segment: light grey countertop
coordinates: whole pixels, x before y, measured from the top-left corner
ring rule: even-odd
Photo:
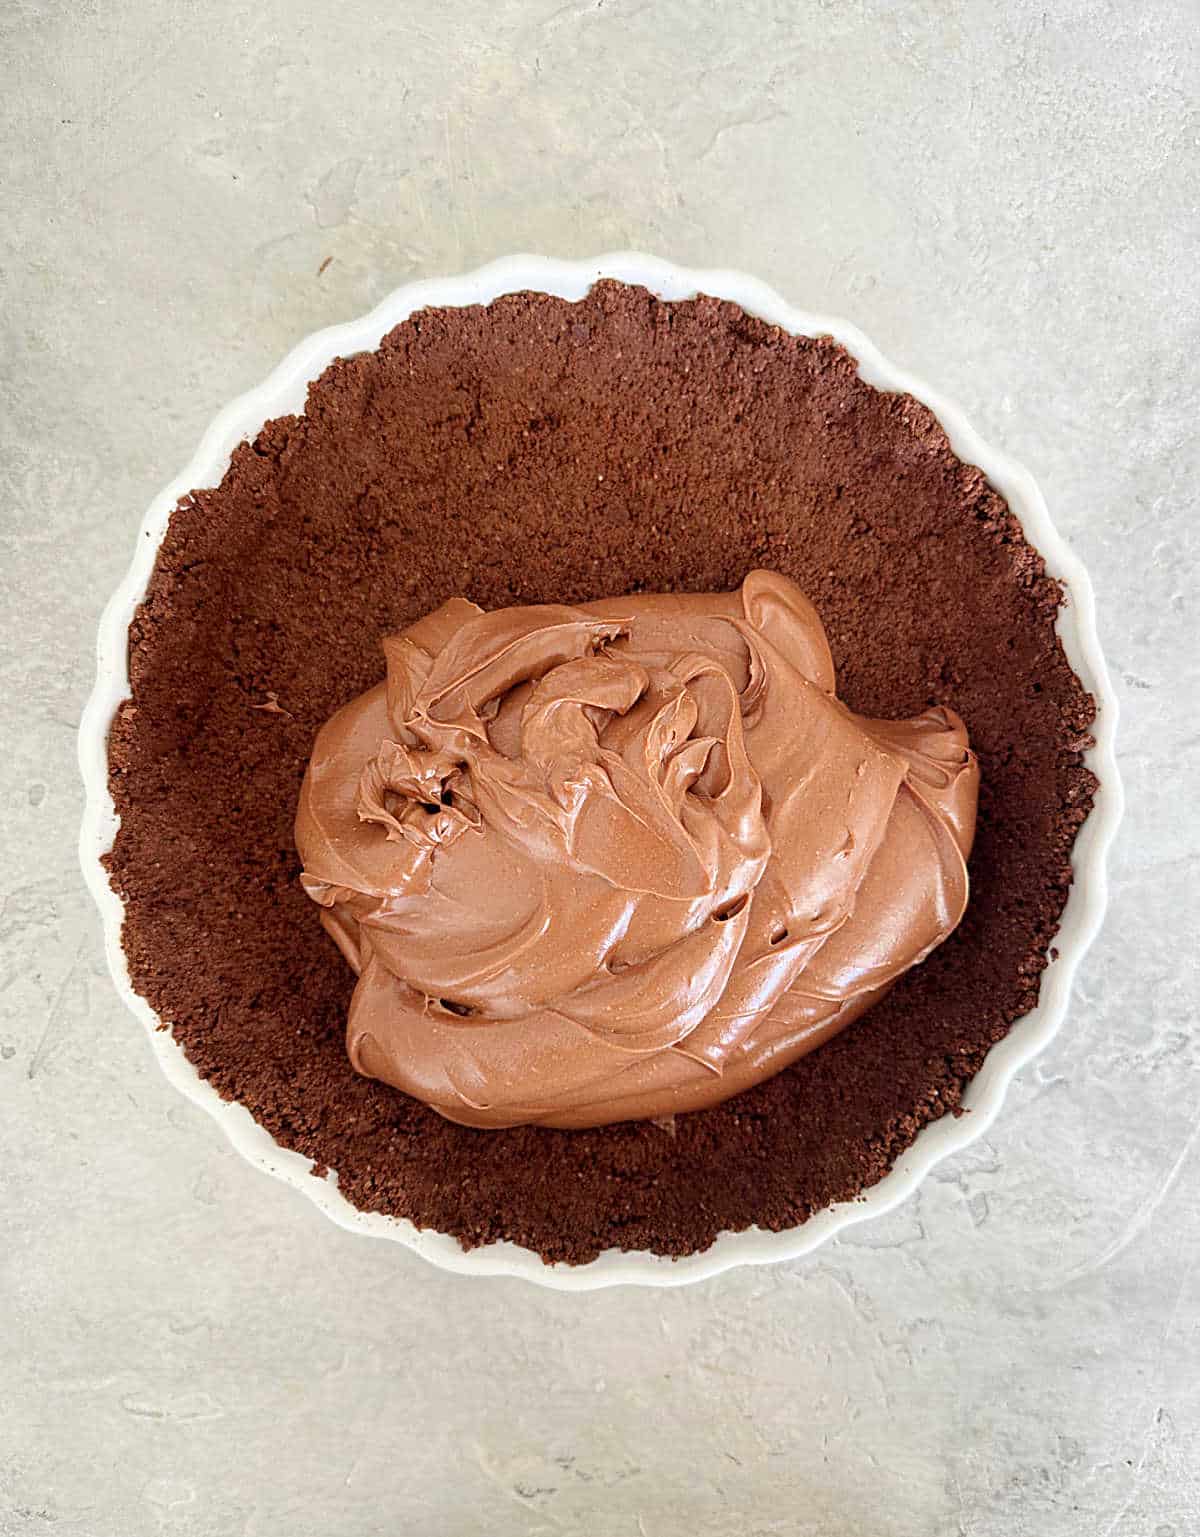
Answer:
[[[3,605],[0,704],[0,1535],[78,1532],[91,1537],[356,1537],[376,1533],[877,1537],[1188,1537],[1200,1531],[1200,1034],[1197,1025],[1197,530],[1200,309],[1196,280],[1200,33],[1194,2],[866,0],[730,5],[622,0],[307,5],[279,0],[23,0],[0,16],[4,162],[0,462]],[[93,632],[148,500],[186,461],[209,418],[311,329],[358,314],[396,285],[522,248],[575,257],[621,246],[757,273],[802,307],[853,319],[892,358],[959,401],[982,434],[1035,471],[1060,528],[1091,569],[1124,718],[1119,744],[1130,806],[1115,854],[1111,911],[1056,1044],[1020,1076],[993,1132],[934,1173],[915,1199],[802,1261],[660,1294],[626,1289],[579,1297],[440,1274],[400,1248],[347,1236],[299,1195],[253,1172],[166,1082],[109,983],[74,850],[81,802],[73,734],[91,677]]]

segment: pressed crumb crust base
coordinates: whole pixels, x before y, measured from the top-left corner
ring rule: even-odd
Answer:
[[[987,1052],[1033,1004],[1071,880],[1070,850],[1096,785],[1082,758],[1095,708],[1065,659],[1053,625],[1063,595],[982,473],[956,459],[931,412],[910,397],[874,391],[835,342],[791,337],[713,298],[666,304],[639,289],[601,282],[580,304],[525,293],[478,308],[423,311],[394,330],[374,353],[335,362],[310,389],[305,415],[275,420],[237,450],[219,489],[195,491],[176,509],[130,635],[131,696],[110,731],[110,785],[122,824],[107,866],[126,907],[124,942],[134,985],[165,1021],[203,1078],[247,1107],[280,1143],[337,1172],[347,1200],[455,1235],[466,1247],[507,1238],[552,1260],[580,1263],[613,1246],[681,1256],[707,1247],[722,1230],[787,1228],[878,1181],[926,1123],[955,1108]],[[755,565],[776,568],[798,581],[825,620],[846,704],[872,716],[910,716],[937,701],[962,714],[983,767],[970,908],[958,931],[862,1020],[778,1077],[711,1110],[677,1118],[673,1131],[641,1122],[578,1132],[464,1129],[350,1068],[343,1042],[353,978],[300,887],[291,823],[313,735],[334,710],[383,676],[381,638],[458,593],[485,605],[582,600],[637,590],[731,590]]]

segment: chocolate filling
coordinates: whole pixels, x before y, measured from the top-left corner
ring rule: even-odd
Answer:
[[[641,290],[603,282],[580,304],[521,294],[481,308],[421,312],[386,337],[378,352],[336,362],[310,389],[306,414],[273,421],[237,451],[219,489],[195,491],[177,507],[130,635],[131,696],[111,728],[109,778],[122,825],[107,865],[126,906],[124,942],[134,982],[218,1092],[243,1103],[279,1142],[336,1171],[349,1201],[455,1234],[466,1247],[504,1237],[555,1260],[582,1263],[610,1245],[680,1255],[704,1248],[724,1229],[789,1227],[878,1181],[928,1121],[954,1109],[989,1048],[1032,1006],[1071,880],[1070,849],[1096,786],[1082,759],[1095,707],[1066,661],[1053,627],[1062,592],[980,471],[957,460],[931,412],[910,397],[874,391],[835,342],[790,337],[713,298],[666,305]],[[291,824],[314,734],[334,710],[384,676],[380,639],[459,592],[483,605],[586,600],[628,591],[732,590],[754,566],[773,567],[796,579],[826,622],[843,700],[861,714],[902,718],[940,701],[963,715],[983,770],[970,906],[957,932],[866,1016],[787,1071],[716,1108],[677,1118],[673,1136],[648,1121],[581,1131],[464,1129],[349,1066],[343,1036],[353,977],[300,887]]]

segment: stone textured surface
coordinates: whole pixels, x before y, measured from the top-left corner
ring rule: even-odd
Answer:
[[[117,1537],[385,1533],[786,1533],[809,1537],[1185,1537],[1200,1530],[1200,1039],[1197,1027],[1196,534],[1198,33],[1194,3],[885,0],[728,6],[622,0],[306,5],[244,0],[23,0],[0,16],[5,181],[0,436],[3,561],[0,817],[0,1533]],[[74,726],[90,679],[92,632],[152,492],[184,462],[210,416],[310,329],[360,312],[393,286],[522,247],[576,256],[622,245],[756,271],[802,305],[852,317],[889,353],[959,399],[982,431],[1034,468],[1061,527],[1092,568],[1121,699],[1129,813],[1116,855],[1112,911],[1057,1044],[1020,1078],[1000,1124],[903,1208],[803,1262],[664,1294],[621,1291],[578,1298],[442,1276],[400,1250],[353,1239],[236,1158],[207,1119],[172,1093],[110,987],[75,861]]]

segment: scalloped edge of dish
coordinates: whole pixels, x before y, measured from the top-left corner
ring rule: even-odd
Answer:
[[[620,1284],[686,1285],[738,1266],[780,1262],[804,1256],[850,1225],[887,1212],[911,1195],[933,1166],[985,1133],[997,1116],[1012,1078],[1051,1040],[1066,1016],[1073,979],[1084,954],[1099,930],[1107,902],[1106,857],[1121,817],[1124,799],[1113,750],[1118,708],[1099,643],[1092,587],[1086,570],[1055,529],[1043,498],[1030,473],[981,441],[958,408],[914,376],[892,365],[857,328],[841,320],[802,312],[753,276],[726,269],[688,269],[640,253],[618,252],[576,262],[516,254],[460,276],[418,281],[394,291],[364,317],[313,333],[297,345],[259,387],[235,399],[216,416],[186,468],[155,497],[141,524],[131,566],[104,610],[98,633],[96,681],[79,724],[79,761],[87,797],[80,836],[80,865],[102,918],[107,962],[119,995],[147,1029],[158,1062],[172,1085],[215,1119],[229,1140],[250,1163],[306,1194],[332,1220],[353,1233],[396,1241],[444,1270],[462,1274],[519,1277],[556,1289],[580,1292]],[[534,1252],[504,1241],[465,1251],[451,1236],[352,1206],[338,1191],[336,1173],[317,1179],[308,1158],[279,1146],[242,1105],[224,1100],[197,1073],[147,1002],[132,987],[121,942],[124,907],[99,860],[110,850],[119,824],[108,788],[107,737],[116,711],[129,694],[127,635],[174,507],[191,489],[219,484],[235,447],[273,417],[303,411],[308,384],[336,357],[375,349],[386,333],[420,308],[487,304],[506,293],[530,290],[578,302],[599,279],[643,285],[663,299],[685,299],[701,293],[732,301],[751,314],[794,334],[833,337],[858,361],[860,377],[880,390],[909,393],[933,410],[958,457],[977,466],[1007,502],[1067,595],[1056,624],[1068,660],[1097,703],[1095,742],[1086,759],[1101,783],[1092,810],[1079,831],[1072,854],[1074,882],[1054,944],[1058,954],[1042,974],[1039,1002],[991,1051],[963,1096],[964,1116],[944,1116],[924,1128],[886,1177],[853,1201],[829,1207],[798,1227],[775,1233],[755,1228],[721,1234],[707,1250],[678,1260],[640,1251],[608,1250],[584,1266],[548,1265]]]

